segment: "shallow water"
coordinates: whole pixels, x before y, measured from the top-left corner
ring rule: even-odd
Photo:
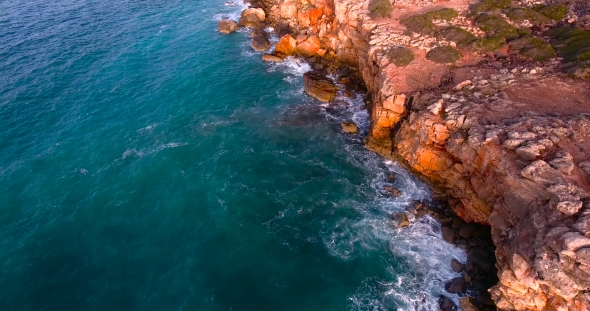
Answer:
[[[340,134],[339,122],[352,118],[366,131],[368,116],[362,108],[362,98],[341,101],[338,109],[329,109],[303,94],[301,76],[309,67],[293,60],[283,64],[266,64],[250,49],[247,32],[223,36],[215,31],[218,18],[239,15],[240,7],[223,5],[223,1],[104,1],[60,0],[52,2],[6,0],[0,3],[0,232],[0,293],[0,310],[434,310],[445,280],[455,276],[449,266],[450,258],[465,259],[463,252],[441,240],[439,225],[427,218],[399,231],[388,219],[391,213],[403,210],[413,200],[429,199],[429,189],[403,169],[363,149],[360,138]],[[405,195],[394,199],[381,192],[390,171],[397,176],[395,184]]]

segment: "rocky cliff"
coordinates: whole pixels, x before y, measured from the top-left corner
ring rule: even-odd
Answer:
[[[394,4],[386,0],[258,0],[252,5],[261,7],[281,38],[272,55],[280,58],[295,54],[308,57],[315,69],[335,69],[347,66],[360,74],[367,88],[371,125],[366,141],[367,148],[399,161],[421,176],[448,200],[453,211],[466,221],[490,225],[496,252],[499,283],[490,290],[497,307],[502,310],[590,310],[590,85],[585,79],[590,71],[590,16],[583,17],[588,3],[571,1],[562,5],[544,1],[397,0]]]

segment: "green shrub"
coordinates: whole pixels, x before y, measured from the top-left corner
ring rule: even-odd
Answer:
[[[369,9],[371,16],[371,17],[375,18],[382,17],[390,17],[393,9],[393,7],[391,4],[390,0],[371,0],[369,4]]]
[[[486,37],[478,39],[477,38],[476,45],[482,52],[491,52],[496,50],[506,43],[506,39],[502,37]]]
[[[513,8],[511,9],[505,10],[505,13],[508,18],[515,21],[519,21],[528,20],[534,25],[546,24],[551,20],[544,15],[533,10],[528,8]]]
[[[451,26],[452,27],[447,27],[440,31],[441,36],[445,39],[449,41],[455,42],[459,48],[463,49],[467,49],[471,48],[476,41],[477,37],[471,33],[459,27]]]
[[[442,46],[433,49],[427,53],[426,58],[434,62],[439,63],[453,63],[461,59],[462,55],[458,50],[452,47],[448,46]]]
[[[416,15],[405,18],[401,20],[401,24],[405,26],[409,30],[413,32],[425,35],[433,36],[436,32],[436,26],[427,16],[423,15]]]
[[[588,61],[588,53],[590,53],[590,31],[574,28],[556,28],[549,31],[548,34],[556,40],[558,51],[568,62],[583,62]]]
[[[404,67],[410,64],[414,59],[414,53],[407,47],[398,46],[390,48],[387,55],[390,62],[394,64],[398,67]]]
[[[410,16],[401,20],[401,24],[405,26],[407,29],[420,34],[434,36],[437,32],[437,28],[433,21],[433,20],[440,19],[449,21],[457,17],[459,13],[455,10],[450,8],[445,8],[433,11],[423,14]]]
[[[562,5],[542,5],[544,6],[539,6],[534,8],[535,11],[553,20],[558,21],[564,19],[567,11],[566,7]]]
[[[512,5],[512,0],[481,0],[480,2],[472,6],[471,11],[472,14],[478,14],[484,12],[500,9],[510,8]]]
[[[590,31],[574,28],[555,28],[546,33],[554,39],[557,52],[560,56],[564,57],[565,62],[569,63],[567,66],[567,71],[575,77],[580,78],[590,78]]]
[[[432,21],[437,19],[439,20],[443,20],[450,21],[455,18],[458,17],[458,12],[455,10],[451,8],[445,8],[433,11],[423,14]]]
[[[509,44],[511,51],[518,51],[518,54],[532,60],[539,61],[545,61],[556,56],[556,53],[552,46],[540,38],[531,36],[527,36],[511,41]]]
[[[519,35],[517,28],[513,26],[507,22],[501,17],[496,15],[490,14],[479,14],[475,19],[475,24],[490,37],[499,37],[504,38],[508,40],[517,38]]]

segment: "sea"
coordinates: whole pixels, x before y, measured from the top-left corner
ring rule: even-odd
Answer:
[[[432,198],[428,187],[401,166],[364,149],[363,140],[370,124],[362,93],[353,98],[340,97],[326,105],[304,94],[302,75],[312,68],[301,60],[292,57],[283,63],[266,63],[251,49],[248,30],[221,36],[216,27],[221,18],[237,19],[245,4],[225,5],[225,0],[0,0],[0,311],[135,310],[438,310],[437,298],[443,294],[455,301],[459,298],[444,291],[444,283],[456,276],[449,264],[452,258],[465,262],[465,252],[441,240],[441,226],[431,218],[413,219],[409,227],[399,229],[390,218],[415,202]],[[339,123],[352,119],[361,127],[358,135],[343,134]],[[390,184],[404,193],[394,198],[382,189]]]

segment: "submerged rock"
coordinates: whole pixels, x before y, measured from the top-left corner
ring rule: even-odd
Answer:
[[[396,188],[392,186],[385,186],[384,188],[386,192],[395,196],[398,197],[402,195],[402,192]]]
[[[329,102],[335,98],[337,89],[333,81],[321,73],[317,71],[311,71],[306,73],[305,73],[303,77],[304,81],[304,86],[306,93],[316,98],[321,101],[325,102]]]
[[[341,123],[342,130],[346,133],[352,134],[356,134],[359,132],[359,128],[358,127],[354,122],[350,121],[345,121]]]
[[[237,30],[239,27],[238,23],[235,21],[227,19],[223,19],[225,20],[220,20],[218,23],[218,29],[220,33],[224,34],[228,34],[233,32]]]

